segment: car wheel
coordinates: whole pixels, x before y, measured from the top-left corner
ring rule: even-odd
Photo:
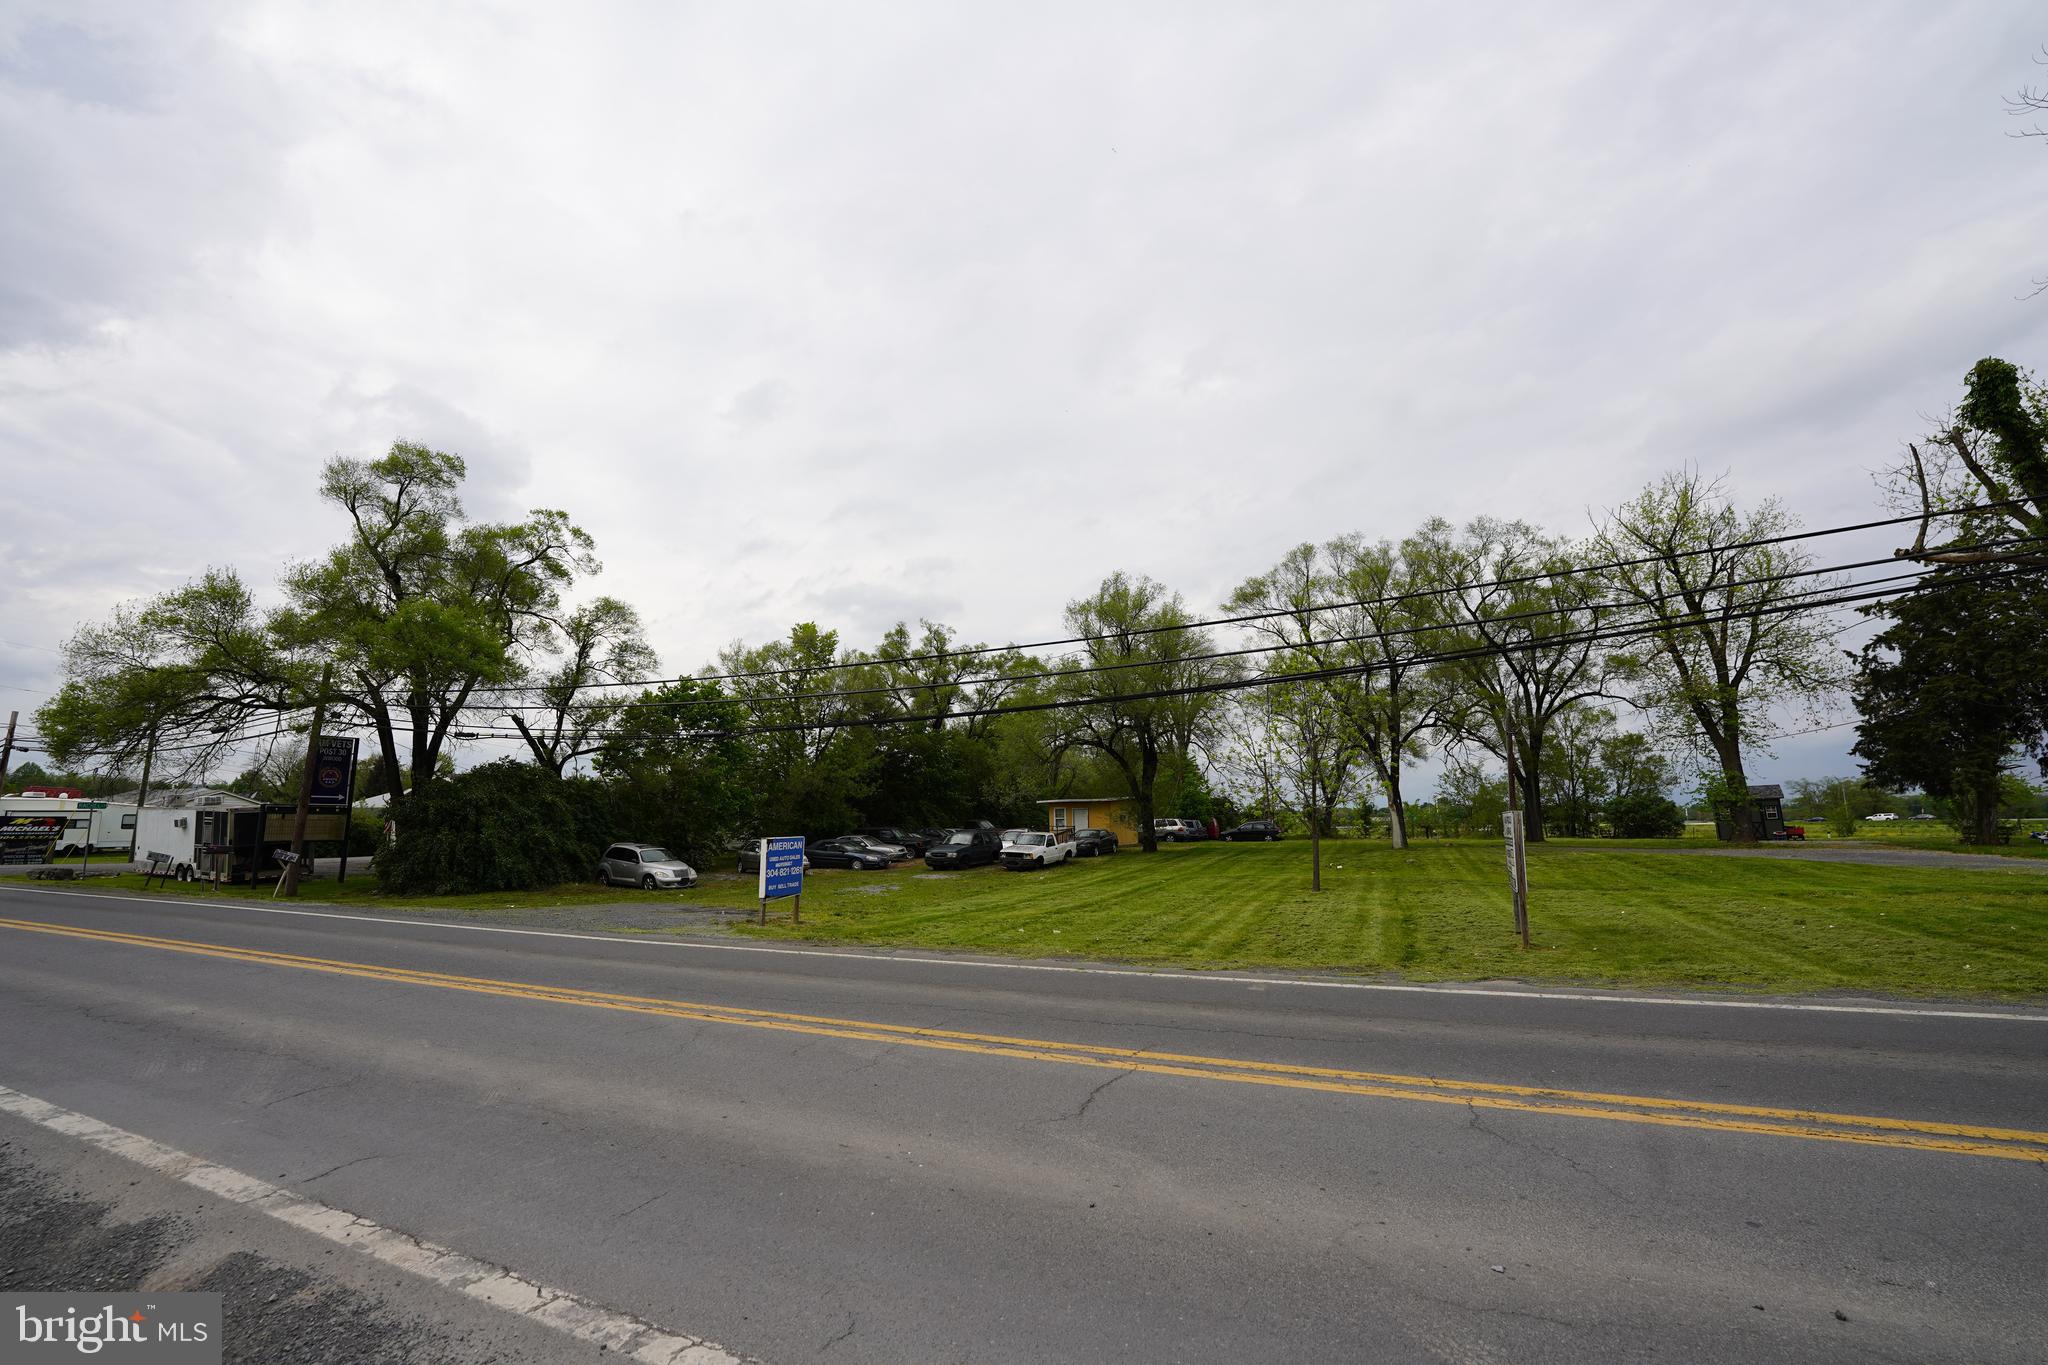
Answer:
[[[1279,837],[1276,833],[1269,833],[1266,837],[1266,841],[1270,842],[1277,841]]]
[[[649,891],[655,890],[657,885],[656,880],[652,874],[648,874],[643,876],[640,883],[641,889]]]
[[[611,885],[611,879],[607,870],[601,865],[597,870],[596,875],[596,879],[602,887]]]

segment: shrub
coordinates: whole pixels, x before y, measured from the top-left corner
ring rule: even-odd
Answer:
[[[1615,838],[1673,838],[1684,834],[1684,813],[1675,803],[1656,793],[1639,793],[1618,798],[1608,806],[1607,813]]]
[[[569,783],[533,765],[505,759],[434,781],[406,797],[394,812],[397,836],[377,857],[375,867],[380,889],[405,894],[450,894],[539,888],[588,879],[595,866],[605,837],[594,832]]]

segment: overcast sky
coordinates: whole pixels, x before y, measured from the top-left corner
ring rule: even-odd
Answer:
[[[8,498],[0,531],[0,708],[36,706],[57,683],[57,647],[78,622],[226,563],[267,591],[283,562],[338,541],[341,523],[314,495],[319,462],[414,439],[465,456],[477,515],[561,506],[594,534],[607,570],[591,585],[639,605],[664,663],[681,672],[808,618],[869,646],[893,620],[932,617],[986,641],[1056,635],[1062,606],[1117,568],[1154,575],[1206,610],[1296,542],[1352,531],[1398,538],[1426,517],[1523,516],[1565,532],[1682,462],[1725,474],[1743,501],[1778,495],[1812,527],[1882,516],[1869,476],[1952,402],[1980,355],[2048,365],[2048,299],[2018,300],[2048,267],[2048,148],[2015,139],[2001,98],[2048,77],[2040,3],[1102,5],[0,4],[0,452]],[[1845,730],[1785,742],[1760,778],[1849,771]]]

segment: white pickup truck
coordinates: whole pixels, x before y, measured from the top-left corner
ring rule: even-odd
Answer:
[[[1069,832],[1016,831],[1006,838],[999,856],[1001,864],[1009,870],[1040,869],[1071,860],[1076,847]]]

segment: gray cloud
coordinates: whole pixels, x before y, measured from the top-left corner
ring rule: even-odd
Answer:
[[[1872,515],[1869,473],[1954,399],[1962,371],[1987,352],[2042,364],[2048,306],[2017,304],[2048,237],[2041,158],[2008,139],[1999,97],[2033,75],[2037,6],[1986,0],[1963,5],[1298,7],[1279,19],[1252,10],[755,7],[709,15],[673,8],[23,5],[0,15],[0,179],[19,210],[0,220],[0,451],[8,467],[57,471],[64,495],[0,513],[0,554],[39,565],[0,586],[1,636],[52,643],[113,604],[231,561],[255,584],[339,532],[312,492],[319,461],[414,438],[466,456],[477,516],[565,506],[597,535],[608,590],[639,603],[674,668],[812,616],[864,645],[895,619],[942,615],[973,639],[1056,635],[1061,608],[1114,567],[1153,574],[1205,607],[1295,543],[1351,531],[1398,537],[1427,516],[1522,515],[1566,532],[1679,462],[1725,471],[1741,497],[1782,496],[1813,525]],[[49,688],[54,655],[0,653],[0,686]]]

